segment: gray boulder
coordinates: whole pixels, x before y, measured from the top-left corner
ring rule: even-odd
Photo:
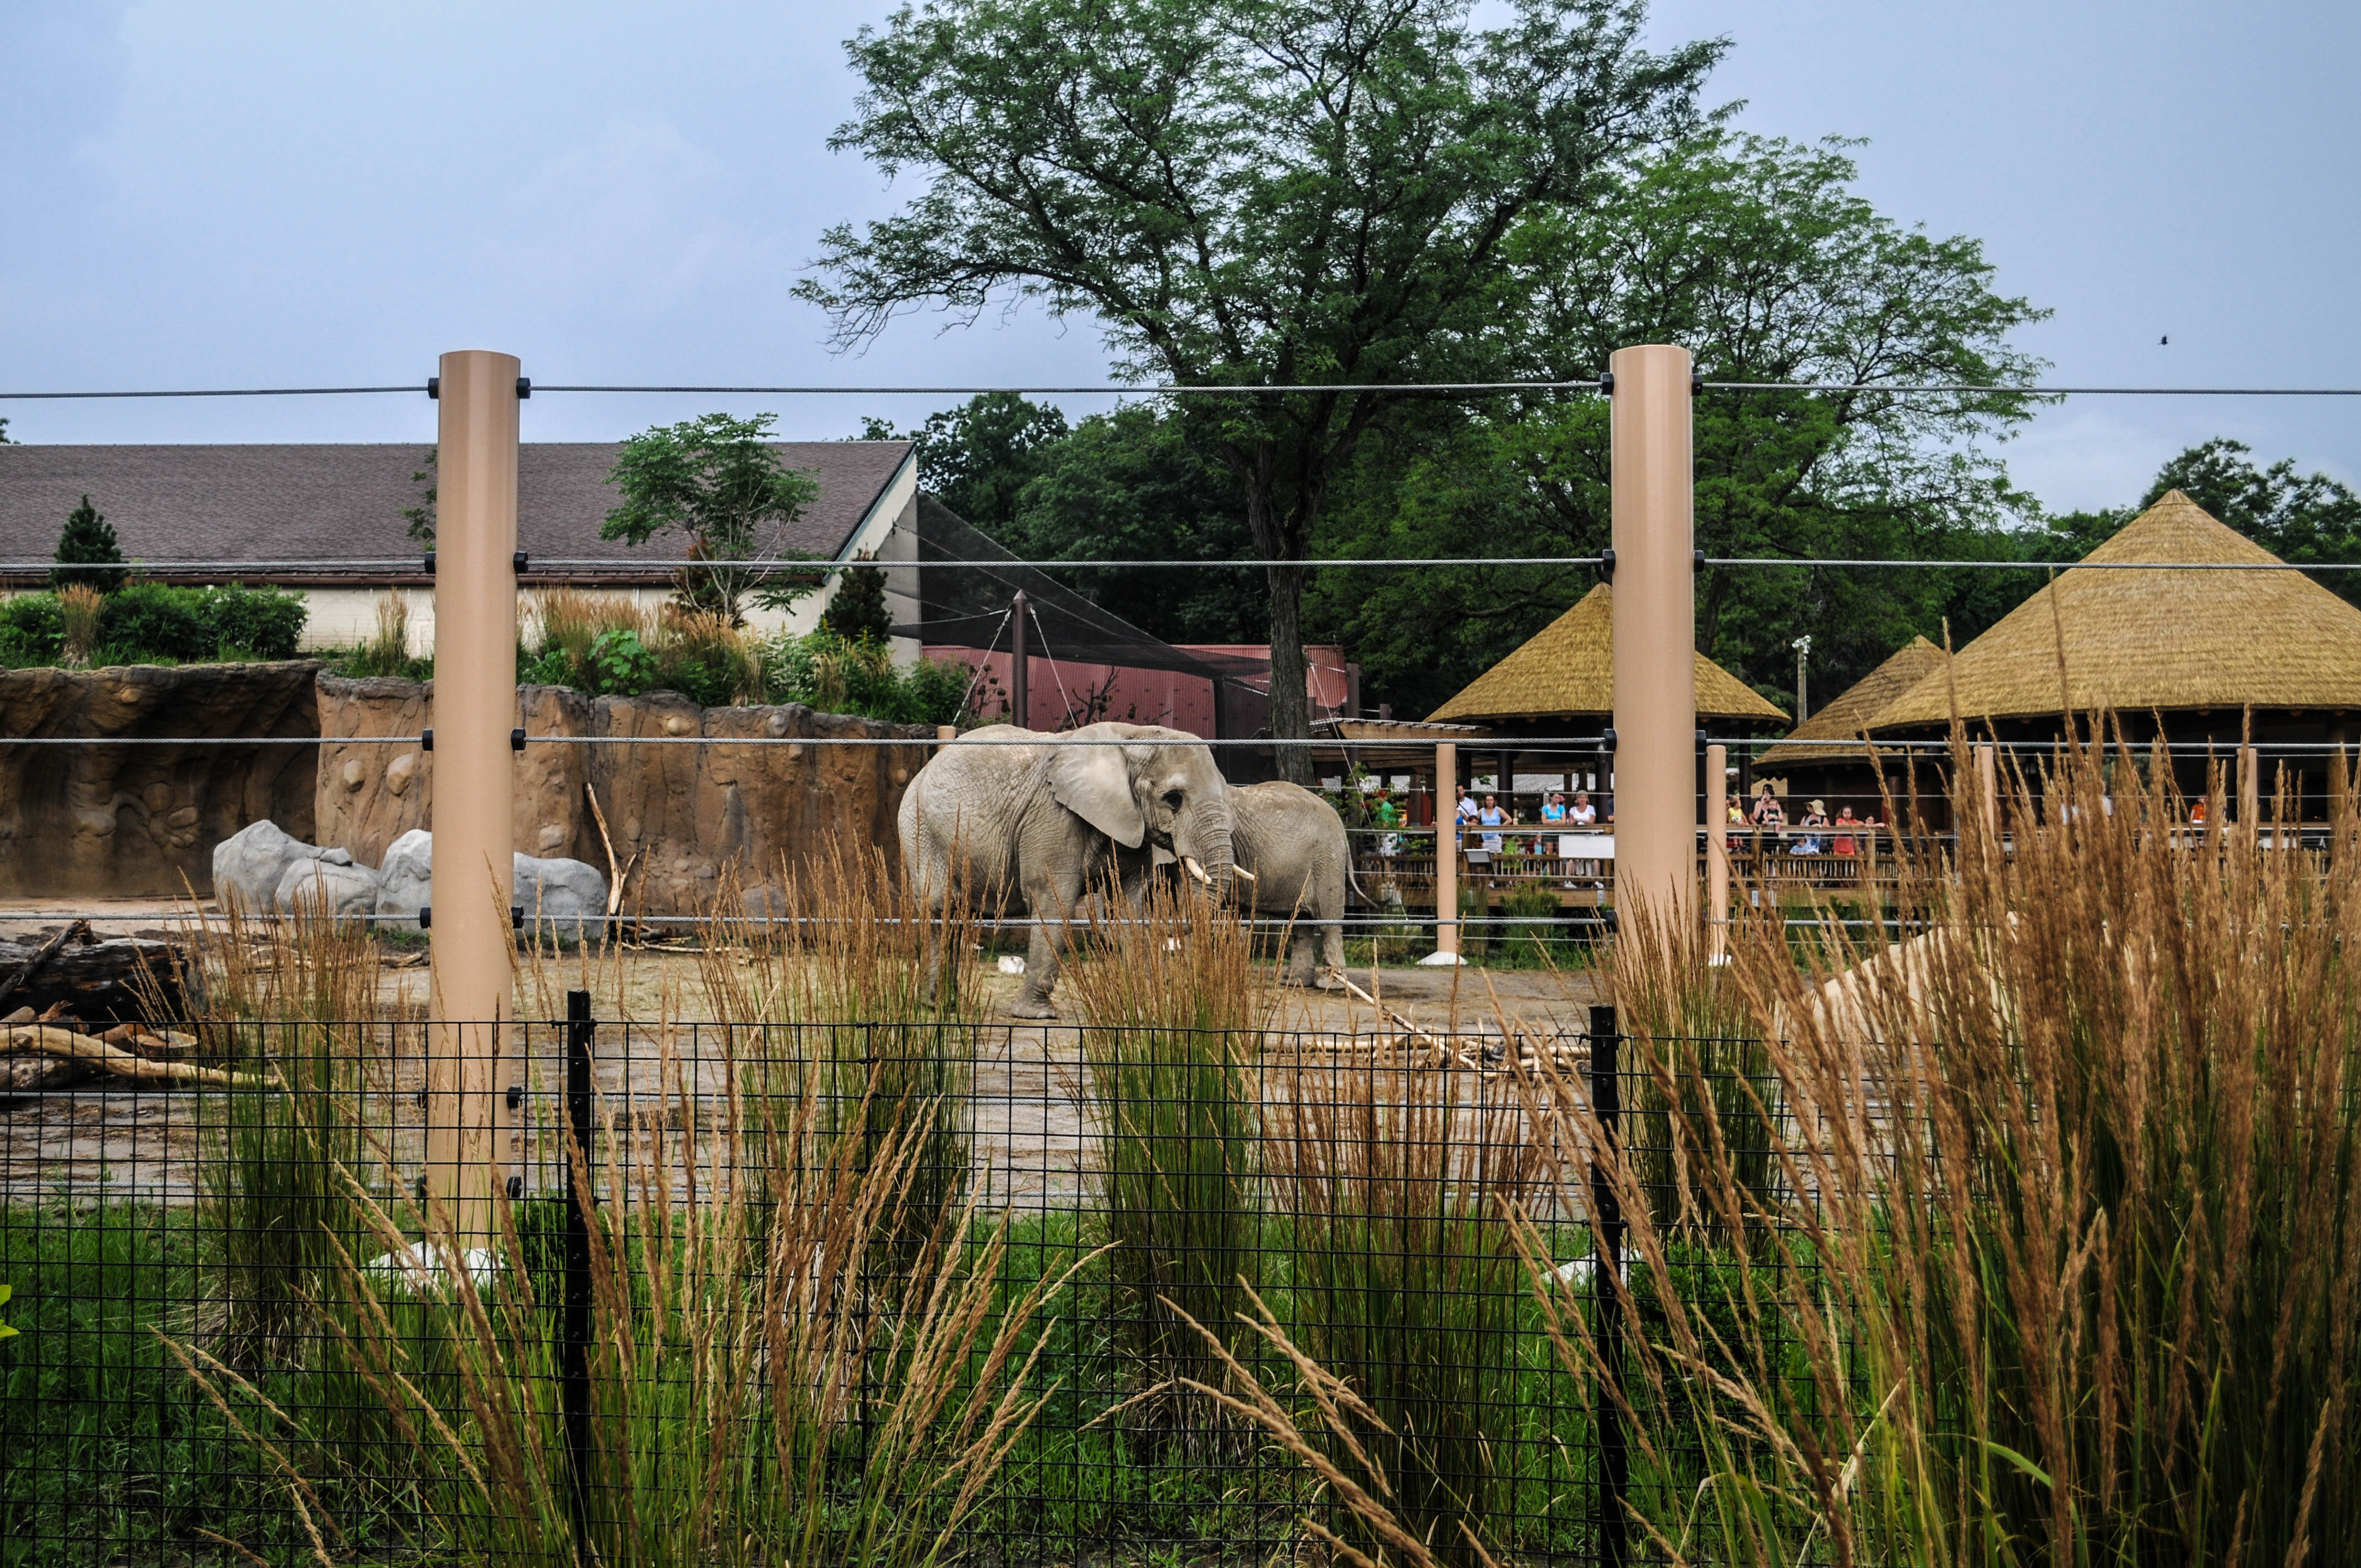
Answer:
[[[563,858],[536,858],[517,854],[514,861],[514,903],[522,909],[527,927],[566,936],[598,932],[606,918],[608,889],[603,875],[587,862]]]
[[[263,914],[274,910],[276,891],[290,865],[316,861],[324,853],[318,847],[302,842],[268,819],[254,823],[216,845],[213,856],[214,899],[227,908],[233,902],[248,913]]]
[[[316,860],[295,860],[286,867],[273,894],[273,905],[282,912],[294,913],[300,909],[337,918],[370,916],[377,910],[381,879],[378,871],[351,863],[350,856],[340,850],[320,855]]]
[[[419,910],[431,901],[432,834],[426,829],[411,829],[399,836],[388,848],[380,872],[380,886],[376,912],[382,925],[403,925],[415,928]]]
[[[561,934],[597,929],[606,917],[607,886],[603,875],[586,862],[562,858],[537,858],[517,853],[512,861],[512,903],[522,910],[526,923]],[[412,829],[393,840],[384,860],[376,911],[385,923],[414,924],[420,907],[431,904],[432,834],[425,829]]]

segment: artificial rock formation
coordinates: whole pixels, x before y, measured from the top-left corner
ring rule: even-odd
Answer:
[[[513,840],[520,854],[609,865],[608,848],[590,804],[594,794],[624,879],[622,907],[638,915],[694,915],[713,909],[726,881],[735,881],[751,910],[780,907],[780,879],[838,849],[895,848],[895,817],[904,787],[926,758],[931,729],[814,711],[801,706],[703,708],[675,692],[594,698],[563,687],[526,686],[519,689],[519,721],[529,736],[642,737],[669,744],[529,745],[518,759]],[[418,746],[364,742],[363,737],[416,737],[432,725],[432,685],[385,678],[354,680],[322,674],[316,685],[320,732],[315,837],[374,865],[405,831],[430,827],[433,756]],[[837,737],[906,740],[891,746],[812,744]]]
[[[511,900],[528,925],[566,936],[600,927],[609,913],[607,880],[591,864],[569,859],[532,857],[517,851],[512,860]],[[420,910],[430,905],[432,891],[433,833],[413,828],[399,837],[388,850],[380,871],[375,912],[384,923],[415,927]]]
[[[0,671],[0,737],[170,740],[163,745],[12,745],[0,739],[0,897],[164,896],[210,893],[211,857],[217,843],[257,820],[273,819],[300,838],[312,837],[316,764],[315,661],[280,663]],[[302,738],[303,744],[251,745],[216,738]]]

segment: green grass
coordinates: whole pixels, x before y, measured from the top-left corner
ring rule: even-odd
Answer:
[[[0,1563],[210,1561],[217,1552],[197,1530],[227,1536],[277,1562],[308,1558],[308,1544],[279,1484],[192,1385],[149,1328],[183,1337],[209,1280],[207,1232],[196,1210],[129,1206],[0,1210],[0,1275],[16,1286],[8,1316],[22,1334],[0,1344],[0,1428],[27,1447],[0,1486]],[[1131,1323],[1138,1285],[1112,1252],[1092,1262],[1035,1333],[1044,1343],[1038,1381],[1054,1390],[965,1534],[1051,1560],[1137,1563],[1262,1556],[1287,1539],[1315,1490],[1304,1471],[1266,1450],[1222,1464],[1127,1423],[1116,1408],[1139,1391]],[[1488,1395],[1499,1508],[1523,1520],[1506,1539],[1527,1552],[1567,1552],[1587,1543],[1588,1420],[1579,1391],[1555,1364],[1528,1294],[1510,1291],[1501,1378]],[[302,1460],[354,1546],[383,1551],[436,1539],[404,1476],[428,1469],[332,1355],[316,1365],[258,1376],[256,1386],[313,1430],[316,1447]],[[1018,1216],[998,1274],[1002,1308],[1082,1260],[1107,1239],[1104,1213],[1064,1207]],[[1291,1222],[1264,1212],[1247,1242],[1261,1256],[1265,1299],[1291,1325],[1303,1310]],[[519,1208],[520,1245],[537,1295],[554,1299],[560,1207],[545,1201]],[[424,1376],[435,1375],[423,1313],[402,1327]],[[1557,1241],[1562,1257],[1585,1255],[1584,1232],[1572,1226]]]

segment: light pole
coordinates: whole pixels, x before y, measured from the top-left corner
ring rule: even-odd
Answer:
[[[1791,644],[1796,654],[1795,696],[1795,721],[1799,726],[1808,717],[1806,674],[1807,659],[1813,640],[1809,633],[1795,639]]]

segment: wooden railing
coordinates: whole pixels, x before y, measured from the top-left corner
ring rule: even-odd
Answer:
[[[1891,828],[1855,828],[1840,836],[1821,829],[1733,833],[1727,839],[1734,883],[1759,888],[1802,893],[1833,893],[1893,885],[1896,881],[1896,836]],[[1612,829],[1591,834],[1528,826],[1490,830],[1501,842],[1498,854],[1483,850],[1484,830],[1467,830],[1458,875],[1461,887],[1488,884],[1497,896],[1530,888],[1554,891],[1563,907],[1590,907],[1611,903],[1615,878]],[[1433,905],[1435,882],[1435,836],[1433,828],[1351,831],[1355,874],[1366,906]],[[1582,855],[1585,839],[1595,839],[1603,853]],[[1699,834],[1700,886],[1705,873],[1705,845]],[[1838,853],[1839,837],[1850,839],[1850,853]]]

